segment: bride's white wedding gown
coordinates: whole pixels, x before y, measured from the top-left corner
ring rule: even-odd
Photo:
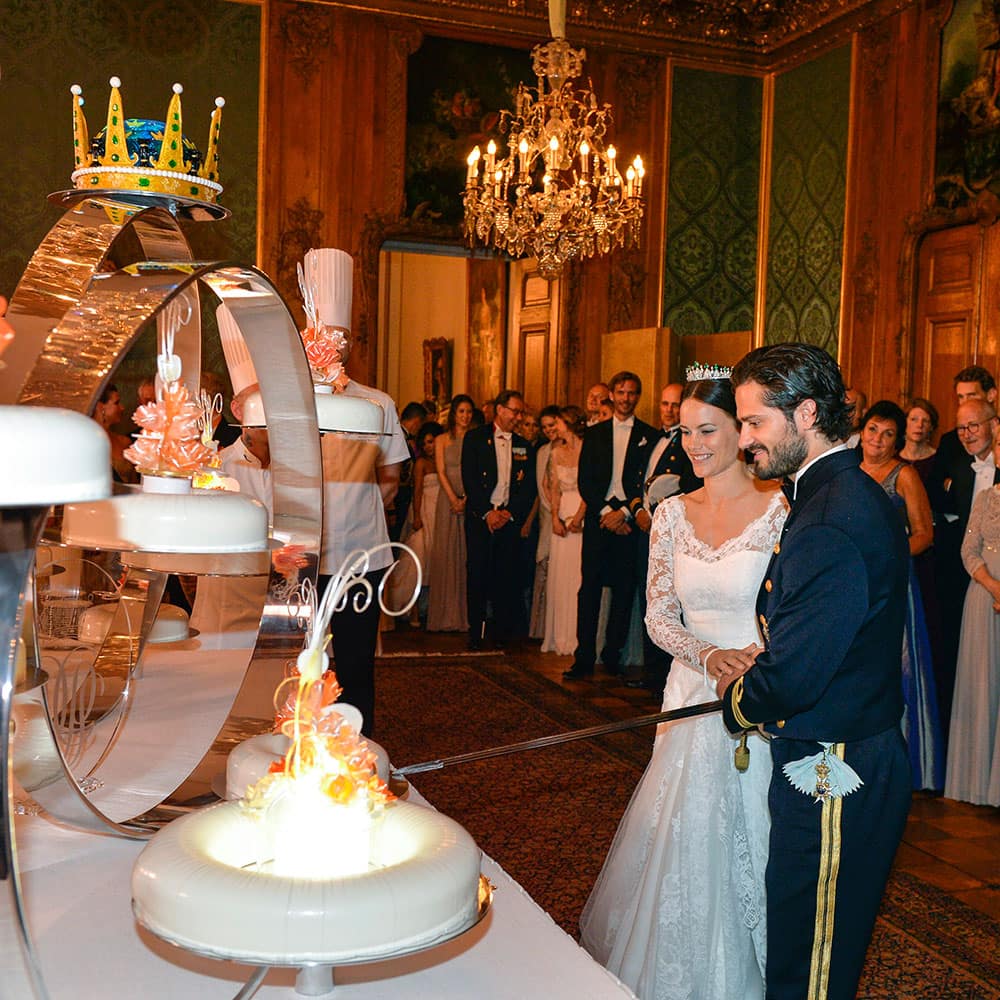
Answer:
[[[735,739],[726,732],[720,713],[661,725],[656,736],[652,757],[623,817],[603,869],[581,917],[583,947],[645,1000],[759,1000],[764,996],[765,940],[765,874],[769,828],[767,792],[771,774],[770,745],[756,733],[749,739],[750,769],[741,773],[734,768]],[[650,538],[647,626],[654,641],[675,656],[664,693],[663,710],[715,700],[714,683],[698,665],[698,653],[707,647],[742,648],[760,640],[755,619],[755,598],[785,518],[784,500],[778,492],[764,515],[715,550],[695,537],[680,496],[659,505]]]

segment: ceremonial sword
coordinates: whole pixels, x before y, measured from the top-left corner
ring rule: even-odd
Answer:
[[[393,776],[405,777],[414,774],[437,770],[446,767],[519,752],[553,746],[578,740],[714,713],[722,709],[722,702],[717,700],[625,720],[621,720],[535,739],[437,759],[392,769]]]

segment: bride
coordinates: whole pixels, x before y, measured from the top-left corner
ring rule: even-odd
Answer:
[[[581,916],[582,945],[645,1000],[759,1000],[764,996],[765,942],[764,876],[769,830],[767,791],[771,773],[769,746],[756,732],[749,737],[749,770],[737,772],[733,758],[739,742],[728,734],[718,714],[662,725],[656,735],[652,757],[623,817],[603,869]],[[690,368],[681,406],[681,441],[704,488],[659,504],[651,529],[646,622],[651,639],[675,656],[664,693],[663,710],[715,700],[715,677],[744,673],[760,649],[755,617],[755,598],[788,510],[774,485],[753,479],[739,450],[735,400],[728,376],[700,379]]]

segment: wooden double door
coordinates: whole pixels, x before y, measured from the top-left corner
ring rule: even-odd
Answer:
[[[953,384],[954,375],[967,365],[980,364],[997,377],[1000,360],[1000,224],[989,227],[971,224],[929,233],[921,242],[918,261],[918,286],[913,364],[912,395],[928,398],[939,409],[942,430],[954,426],[955,400]]]

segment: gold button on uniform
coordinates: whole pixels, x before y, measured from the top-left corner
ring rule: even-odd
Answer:
[[[780,543],[775,543],[773,550],[774,554],[779,554],[781,548]]]
[[[766,626],[767,624],[766,616],[764,614],[760,614],[759,617],[759,622],[760,622],[762,626]]]
[[[784,728],[786,724],[785,720],[777,720],[776,724],[779,729],[783,729]]]
[[[765,590],[769,593],[772,591],[773,587],[772,581],[769,579],[767,579],[764,584]]]

